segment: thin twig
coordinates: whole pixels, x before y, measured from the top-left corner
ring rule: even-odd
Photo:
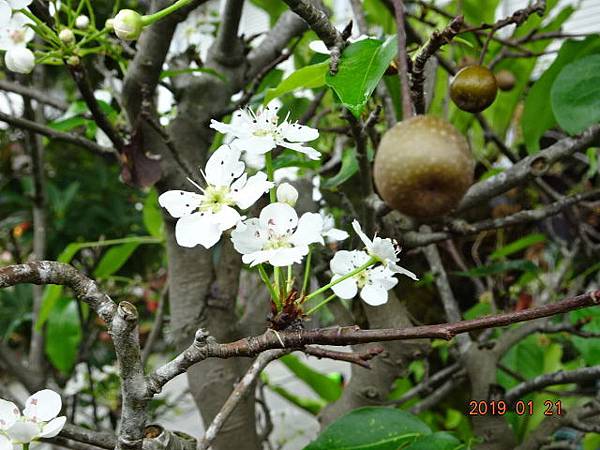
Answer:
[[[393,0],[397,30],[398,62],[398,74],[401,86],[402,98],[403,121],[414,115],[414,111],[411,96],[409,81],[408,58],[406,44],[406,35],[404,9],[404,4],[403,0]]]

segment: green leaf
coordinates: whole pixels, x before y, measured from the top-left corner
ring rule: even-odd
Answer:
[[[344,50],[341,56],[338,71],[335,75],[328,72],[326,76],[326,84],[332,88],[344,106],[348,108],[354,116],[359,117],[371,95],[395,56],[397,52],[396,37],[390,37],[384,42],[374,39],[366,39],[353,43]]]
[[[561,128],[571,134],[579,133],[589,126],[600,121],[600,53],[576,61],[564,67],[559,74],[553,84],[550,95],[554,114]]]
[[[50,362],[55,367],[64,374],[68,374],[71,370],[76,362],[79,345],[82,337],[78,314],[76,301],[68,298],[60,298],[56,303],[49,316],[47,322],[46,331],[45,350]]]
[[[402,450],[457,450],[465,447],[457,438],[446,432],[436,432],[436,433],[418,438],[411,444]]]
[[[286,355],[279,360],[300,379],[310,387],[315,393],[328,402],[332,402],[338,399],[342,393],[342,385],[337,381],[315,370],[302,362],[299,358],[294,355]]]
[[[466,311],[463,315],[465,320],[470,320],[485,316],[491,314],[492,310],[491,306],[489,302],[479,302]]]
[[[323,86],[325,83],[325,76],[329,69],[329,60],[321,63],[302,67],[291,74],[280,83],[277,87],[269,89],[266,92],[264,100],[264,104],[268,104],[273,99],[300,88],[317,88]]]
[[[534,233],[526,236],[498,249],[491,254],[490,257],[491,260],[497,260],[520,251],[533,245],[537,244],[541,242],[545,242],[546,238],[544,234]]]
[[[93,273],[95,278],[100,279],[105,278],[117,272],[127,261],[140,244],[136,242],[131,242],[110,248],[103,256]]]
[[[598,168],[598,148],[591,148],[586,151],[586,155],[588,160],[589,168],[586,175],[587,178],[591,178],[595,176],[595,175],[599,173]]]
[[[454,272],[456,275],[468,277],[481,277],[501,273],[508,271],[515,270],[527,272],[538,272],[539,268],[532,262],[528,260],[512,260],[510,261],[494,263],[487,265],[475,268],[465,272]]]
[[[343,150],[341,167],[338,173],[334,176],[323,181],[321,187],[324,189],[334,189],[352,177],[359,169],[355,148],[347,148]]]
[[[151,236],[159,238],[163,236],[163,228],[164,228],[161,211],[158,205],[158,195],[155,189],[151,189],[144,202],[143,213],[143,222],[146,229]]]
[[[522,122],[524,139],[529,153],[534,153],[539,150],[539,140],[545,131],[557,124],[551,106],[549,93],[553,84],[559,73],[567,64],[591,54],[600,52],[600,37],[595,34],[583,40],[568,40],[563,43],[557,56],[553,63],[543,74],[530,90],[525,101]]]
[[[412,442],[417,438],[431,433],[429,427],[417,417],[403,410],[387,408],[365,407],[353,411],[335,421],[324,430],[317,439],[307,446],[304,450],[396,450],[406,444]]]
[[[327,405],[327,402],[321,399],[316,399],[300,396],[293,393],[281,386],[271,383],[267,375],[264,372],[260,374],[261,379],[266,386],[274,392],[299,408],[304,410],[313,415],[318,415],[323,408]]]

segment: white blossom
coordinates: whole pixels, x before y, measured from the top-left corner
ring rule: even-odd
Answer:
[[[386,303],[388,299],[388,291],[394,287],[398,281],[394,276],[394,273],[388,267],[381,266],[367,268],[353,276],[346,279],[332,286],[333,292],[339,297],[343,299],[349,299],[354,298],[360,288],[360,296],[368,305],[377,306]],[[333,274],[332,281],[333,282],[364,265],[372,259],[366,252],[357,250],[352,251],[342,250],[336,253],[330,262],[330,267]]]
[[[236,111],[234,115],[236,120],[235,124],[226,124],[212,119],[210,127],[222,133],[229,134],[236,138],[231,144],[243,151],[250,153],[263,154],[279,146],[291,149],[305,154],[310,158],[315,160],[320,158],[320,153],[316,150],[303,144],[319,138],[318,130],[298,123],[290,123],[287,117],[280,124],[277,113],[279,109],[274,100],[265,107],[261,107],[255,112],[249,109]]]
[[[12,444],[27,444],[37,439],[55,437],[64,427],[66,420],[65,416],[57,417],[62,407],[62,402],[58,393],[48,389],[37,392],[27,399],[22,416],[15,403],[0,399],[0,436],[6,437],[0,440],[0,448],[11,448],[5,446],[8,439]]]
[[[398,255],[400,251],[396,242],[388,238],[381,238],[375,235],[371,241],[362,230],[358,221],[354,220],[352,223],[353,228],[363,243],[365,244],[366,250],[369,256],[375,258],[394,273],[400,273],[410,277],[414,280],[418,280],[415,274],[402,267],[397,264],[399,260]]]
[[[326,212],[322,211],[320,213],[322,217],[323,223],[322,235],[327,243],[343,241],[349,237],[349,235],[346,231],[339,229],[335,228],[335,221],[333,215],[325,213]]]
[[[8,24],[12,16],[14,10],[19,10],[27,7],[34,0],[0,0],[0,27]]]
[[[35,58],[33,53],[26,47],[28,42],[32,40],[35,34],[33,30],[28,25],[33,22],[22,13],[14,13],[5,25],[0,27],[0,50],[5,50],[5,63],[7,68],[12,71],[19,73],[28,73],[32,71],[35,64]]]
[[[296,263],[301,263],[304,256],[308,254],[310,243],[323,243],[321,232],[323,226],[321,216],[316,213],[305,213],[299,219],[295,210],[290,205],[283,203],[273,203],[263,208],[258,218],[252,218],[238,224],[232,233],[231,238],[236,250],[243,255],[241,261],[252,266],[266,262],[274,266],[286,266]]]
[[[240,151],[224,144],[216,150],[207,162],[203,175],[207,184],[205,188],[200,188],[203,194],[179,190],[172,190],[159,195],[159,204],[166,209],[174,217],[179,219],[176,224],[175,233],[178,244],[184,247],[193,247],[200,244],[208,249],[218,242],[222,233],[236,225],[242,218],[233,206],[237,206],[241,210],[249,208],[266,192],[272,187],[273,183],[269,182],[265,173],[259,172],[249,178],[245,172],[245,165],[240,159]]]
[[[76,28],[84,30],[88,28],[90,24],[90,20],[88,16],[84,15],[79,15],[75,20],[75,24]]]
[[[277,201],[282,203],[286,203],[293,207],[296,203],[298,199],[299,195],[297,190],[291,184],[287,183],[282,183],[277,187],[276,194]]]

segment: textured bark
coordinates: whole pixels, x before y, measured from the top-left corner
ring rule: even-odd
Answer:
[[[338,417],[355,408],[372,405],[385,405],[395,379],[403,375],[411,361],[425,354],[429,347],[429,340],[409,340],[400,342],[390,342],[382,344],[384,352],[371,361],[371,370],[354,365],[352,367],[351,378],[340,399],[330,405],[321,413],[320,420],[323,425],[327,425]],[[368,319],[370,328],[383,328],[391,326],[401,328],[412,326],[405,306],[396,296],[393,291],[390,291],[390,297],[387,304],[377,307],[364,306],[365,312]],[[366,350],[370,344],[354,345],[354,350],[358,352]]]

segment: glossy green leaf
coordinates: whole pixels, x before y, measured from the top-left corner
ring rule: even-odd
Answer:
[[[137,242],[131,242],[110,248],[103,256],[93,273],[95,278],[100,279],[105,278],[117,272],[127,261],[140,244]]]
[[[325,189],[334,189],[352,177],[359,169],[358,163],[356,155],[356,150],[353,148],[348,148],[343,151],[341,167],[338,173],[334,176],[323,181],[321,187]]]
[[[339,382],[316,370],[304,363],[296,355],[286,355],[279,360],[301,380],[309,386],[315,393],[328,402],[332,402],[336,400],[341,396],[343,388]]]
[[[403,410],[388,408],[365,407],[353,411],[335,421],[324,430],[317,439],[307,446],[304,450],[396,450],[413,441],[417,438],[431,433],[429,427],[417,417]]]
[[[403,449],[404,450],[458,450],[465,447],[459,440],[452,435],[446,432],[438,432],[418,438],[414,442]]]
[[[76,362],[79,345],[82,337],[77,308],[76,300],[65,298],[60,298],[56,303],[49,316],[46,325],[46,331],[45,350],[49,360],[53,365],[64,374],[68,374],[71,370]]]
[[[492,260],[497,260],[513,254],[529,247],[536,244],[547,241],[545,235],[538,233],[534,233],[526,236],[500,248],[492,253],[489,258]]]
[[[276,87],[267,90],[265,95],[264,104],[268,103],[273,99],[300,88],[315,88],[323,86],[325,84],[326,74],[329,69],[329,61],[324,62],[303,67],[294,72],[286,78]]]
[[[563,68],[552,85],[551,95],[552,110],[560,127],[571,134],[579,133],[589,126],[600,121],[600,54],[595,54],[576,61]]]
[[[359,117],[371,95],[398,51],[395,37],[390,37],[384,42],[374,39],[367,39],[356,42],[350,45],[344,50],[340,60],[337,74],[326,73],[326,84],[333,89],[343,105],[349,109],[355,117]]]
[[[525,101],[522,122],[523,135],[529,153],[534,153],[539,150],[539,140],[545,131],[556,125],[556,120],[551,106],[549,93],[554,82],[561,70],[568,64],[588,55],[600,52],[600,36],[594,35],[588,37],[584,40],[568,40],[563,43],[557,56],[552,64],[532,87],[529,92]]]
[[[160,210],[158,202],[158,195],[155,189],[151,189],[144,202],[143,213],[143,222],[146,229],[151,236],[159,238],[163,236],[163,228],[164,228],[161,210]]]

